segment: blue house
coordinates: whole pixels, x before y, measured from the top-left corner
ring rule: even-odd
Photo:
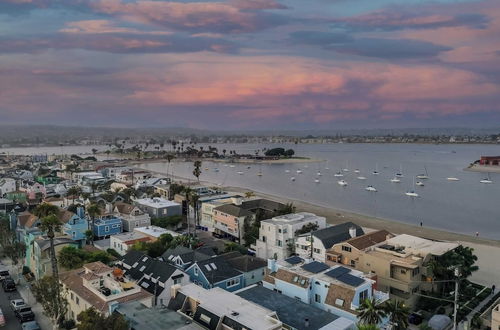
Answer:
[[[60,209],[59,218],[63,224],[64,223],[62,231],[67,235],[74,241],[77,242],[79,247],[85,246],[86,238],[85,232],[88,230],[88,221],[85,215],[84,207],[77,207],[77,214],[64,210]]]
[[[113,235],[122,233],[123,230],[122,225],[122,220],[116,216],[110,215],[101,217],[100,219],[95,220],[94,225],[93,231],[95,236],[99,238],[105,238]]]
[[[244,287],[244,278],[243,273],[237,270],[221,257],[213,257],[200,261],[196,262],[186,269],[186,272],[189,276],[191,281],[196,284],[201,286],[206,289],[218,287],[231,292],[238,290]]]
[[[162,259],[167,262],[182,270],[186,270],[188,268],[194,263],[198,261],[202,261],[210,258],[216,255],[212,249],[202,248],[195,250],[182,246],[178,246],[174,248],[166,250],[162,256]]]

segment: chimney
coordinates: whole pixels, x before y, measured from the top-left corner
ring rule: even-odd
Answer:
[[[357,236],[356,231],[357,233],[357,229],[354,227],[350,227],[349,229],[349,233],[352,239],[353,238]]]
[[[307,328],[309,327],[309,320],[307,317],[304,321],[304,325],[306,329]]]

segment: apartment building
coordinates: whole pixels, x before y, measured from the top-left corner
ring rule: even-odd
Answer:
[[[163,217],[177,215],[182,215],[182,209],[181,204],[161,198],[156,197],[154,198],[148,198],[138,199],[134,201],[135,205],[139,207],[138,208],[147,213],[152,217]]]
[[[391,298],[400,300],[410,307],[414,307],[418,299],[417,292],[424,288],[429,289],[431,285],[424,282],[430,279],[426,266],[432,259],[440,256],[458,247],[458,243],[433,241],[405,234],[394,236],[385,230],[381,230],[357,237],[335,245],[326,252],[327,263],[332,264],[339,263],[350,266],[361,271],[376,274],[379,289],[390,293]]]
[[[113,303],[124,303],[130,301],[137,301],[148,307],[152,306],[154,295],[144,290],[134,282],[122,276],[122,271],[116,271],[99,261],[86,264],[81,268],[60,274],[60,281],[67,293],[68,309],[68,317],[75,320],[78,314],[87,309],[93,307],[99,312],[105,315],[112,314]]]
[[[381,304],[389,299],[389,294],[376,290],[376,277],[353,269],[342,266],[331,267],[324,263],[317,261],[308,262],[298,256],[294,256],[281,261],[277,261],[273,259],[268,259],[268,269],[269,273],[263,280],[264,287],[278,292],[351,321],[355,323],[359,322],[357,310],[363,300],[374,298]]]
[[[496,306],[492,309],[491,330],[500,330],[500,304]]]
[[[256,251],[257,257],[264,259],[274,258],[278,260],[282,260],[288,257],[294,250],[289,244],[295,244],[296,232],[309,225],[314,224],[320,229],[326,228],[326,219],[311,213],[303,212],[284,215],[261,221],[258,239],[253,247]]]

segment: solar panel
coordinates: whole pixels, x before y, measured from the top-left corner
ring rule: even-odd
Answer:
[[[365,280],[361,278],[349,274],[345,274],[337,278],[340,281],[350,286],[355,287],[356,287],[365,282]]]
[[[344,274],[348,274],[350,271],[351,270],[347,268],[342,266],[340,266],[327,272],[324,274],[336,279]]]
[[[314,273],[318,273],[325,270],[329,268],[329,266],[323,263],[317,261],[313,261],[313,262],[300,266],[305,270]]]
[[[290,264],[294,265],[302,262],[303,260],[303,259],[297,256],[294,256],[290,257],[284,260]]]

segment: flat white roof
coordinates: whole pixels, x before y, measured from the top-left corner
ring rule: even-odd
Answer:
[[[281,323],[278,319],[272,318],[275,312],[244,299],[234,294],[217,287],[208,290],[192,283],[178,289],[185,295],[195,299],[200,302],[199,306],[219,316],[226,316],[236,321],[245,326],[255,329],[276,329]]]
[[[179,236],[179,234],[173,231],[156,226],[152,226],[134,228],[134,231],[145,234],[145,235],[152,236],[158,239],[161,235],[165,234],[169,234],[175,237],[175,236]]]
[[[180,206],[181,204],[161,198],[156,197],[154,198],[150,198],[138,199],[134,201],[138,204],[139,204],[150,207],[157,208],[162,208],[176,206]]]
[[[122,242],[132,240],[148,237],[141,233],[137,232],[133,231],[134,232],[130,232],[119,234],[113,235],[109,238],[112,239],[114,239],[122,241]]]
[[[387,240],[386,243],[392,245],[397,246],[401,246],[405,247],[405,253],[422,254],[426,255],[430,254],[438,256],[445,254],[445,253],[458,247],[459,245],[458,243],[450,242],[442,242],[434,241],[410,235],[406,234],[401,234]]]
[[[316,221],[321,219],[325,220],[325,218],[323,217],[318,216],[312,213],[306,212],[298,212],[300,213],[296,213],[279,216],[269,219],[261,221],[263,222],[276,225],[280,224],[283,225],[290,224],[294,224],[304,222]]]

